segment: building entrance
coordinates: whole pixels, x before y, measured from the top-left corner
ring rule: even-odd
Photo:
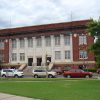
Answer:
[[[48,66],[51,61],[51,57],[47,57],[46,62],[46,63]]]
[[[33,58],[28,58],[28,66],[32,66],[33,60]]]
[[[37,66],[41,66],[42,60],[42,58],[40,57],[38,58],[37,59]]]

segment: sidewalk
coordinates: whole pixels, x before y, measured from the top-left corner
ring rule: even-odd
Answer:
[[[38,100],[40,99],[35,99],[24,97],[13,95],[8,94],[0,93],[0,100]]]

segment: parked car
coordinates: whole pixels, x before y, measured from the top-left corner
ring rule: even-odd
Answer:
[[[23,77],[24,75],[25,74],[21,71],[20,71],[13,69],[2,69],[1,72],[1,77]]]
[[[100,67],[98,70],[97,68],[97,73],[100,74]]]
[[[34,79],[35,78],[42,77],[46,77],[47,75],[48,78],[52,78],[56,77],[57,73],[53,71],[40,70],[33,70],[32,72],[33,74]]]
[[[58,74],[56,75],[60,75],[63,74],[63,71],[58,69],[54,69],[52,70]]]
[[[69,78],[73,77],[74,78],[88,78],[92,77],[93,73],[92,75],[92,72],[86,72],[80,69],[72,69],[68,71],[64,71],[63,76]]]

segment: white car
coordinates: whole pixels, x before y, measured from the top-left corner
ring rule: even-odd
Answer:
[[[20,71],[13,69],[2,69],[1,72],[1,77],[23,77],[24,75],[25,74],[21,71]]]
[[[32,72],[33,74],[34,79],[35,78],[42,77],[46,77],[47,76],[49,78],[53,78],[57,76],[57,73],[53,71],[40,70],[33,70]]]

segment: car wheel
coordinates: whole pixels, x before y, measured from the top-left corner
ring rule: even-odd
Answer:
[[[18,78],[18,75],[15,75],[14,78]]]
[[[48,78],[53,78],[53,75],[48,75]]]
[[[71,78],[71,75],[67,75],[67,78]]]
[[[100,74],[100,72],[97,73]]]
[[[6,76],[7,75],[3,75],[1,76],[5,78]]]
[[[85,78],[90,78],[90,76],[88,75],[86,75]]]
[[[34,78],[38,78],[38,75],[34,75]]]
[[[24,76],[21,76],[22,79]]]

